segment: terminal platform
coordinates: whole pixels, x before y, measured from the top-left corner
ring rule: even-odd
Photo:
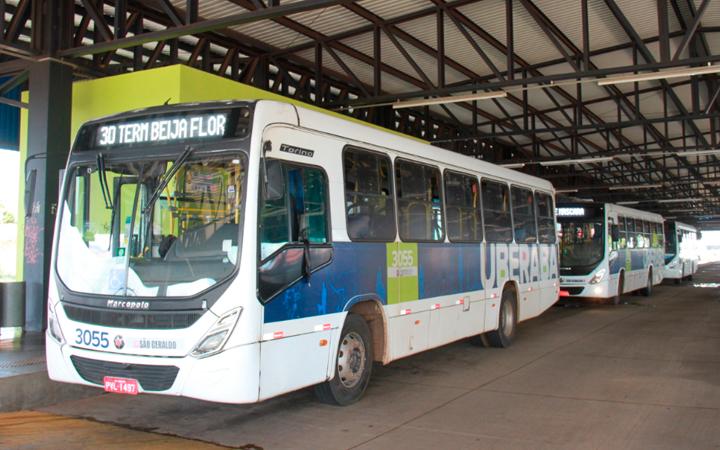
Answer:
[[[516,343],[508,349],[478,348],[466,342],[459,342],[380,367],[376,366],[368,391],[359,403],[343,408],[318,403],[308,389],[255,405],[226,405],[156,395],[122,396],[48,381],[44,371],[42,338],[28,335],[20,345],[3,344],[0,348],[0,401],[6,413],[0,414],[0,448],[56,448],[61,439],[67,448],[82,448],[90,443],[95,448],[155,448],[212,448],[216,446],[253,449],[498,448],[614,448],[637,449],[720,448],[720,263],[704,264],[692,282],[659,285],[651,298],[626,294],[620,306],[575,304],[554,307],[541,316],[521,325]]]

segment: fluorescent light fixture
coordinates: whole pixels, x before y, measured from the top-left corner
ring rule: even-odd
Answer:
[[[688,208],[684,209],[670,209],[667,211],[676,213],[683,212],[695,212],[702,211],[705,209],[703,208]]]
[[[708,181],[703,181],[702,183],[705,185],[711,186],[714,185],[720,185],[720,180],[712,180]]]
[[[622,202],[617,202],[618,205],[635,205],[640,203],[640,201],[620,201]]]
[[[507,164],[502,164],[499,166],[506,168],[513,169],[517,169],[525,167],[526,163],[511,163]]]
[[[655,184],[649,184],[641,185],[643,184],[633,185],[629,185],[611,186],[610,185],[609,190],[624,190],[639,189],[643,189],[660,188],[664,186],[662,183],[657,183]]]
[[[678,152],[674,152],[673,154],[679,156],[696,156],[709,155],[720,154],[720,149],[708,149],[704,150],[698,150]]]
[[[673,203],[690,202],[694,202],[704,200],[701,198],[678,198],[676,199],[660,199],[655,201],[658,203]]]
[[[453,103],[469,101],[490,99],[507,97],[508,93],[504,91],[491,91],[489,92],[485,92],[461,95],[412,100],[398,100],[392,104],[393,109],[397,109],[414,107]]]
[[[615,158],[612,156],[605,157],[601,157],[583,158],[576,159],[558,160],[544,161],[540,161],[539,164],[543,166],[550,166],[565,165],[580,164],[597,163],[609,161]]]
[[[558,189],[554,191],[557,193],[574,193],[578,192],[578,189]]]
[[[674,78],[694,76],[706,74],[720,73],[720,65],[709,65],[707,66],[693,67],[673,69],[661,71],[636,74],[631,74],[598,79],[597,86],[613,85],[625,83],[630,83]]]

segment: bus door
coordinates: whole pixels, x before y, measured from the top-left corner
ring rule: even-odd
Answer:
[[[615,285],[614,283],[617,279],[621,265],[621,260],[619,252],[620,237],[619,232],[619,227],[617,223],[617,219],[608,215],[606,223],[606,251],[608,262],[608,274],[609,286],[611,287]],[[613,229],[617,228],[617,239],[613,239]]]
[[[537,265],[537,269],[533,268],[530,273],[538,274],[540,294],[540,310],[537,312],[542,312],[557,301],[558,297],[558,287],[559,281],[557,275],[557,231],[555,225],[555,210],[552,197],[549,193],[535,191],[535,200],[538,229],[538,246],[539,260]]]
[[[519,285],[518,300],[518,319],[523,320],[537,315],[540,311],[540,301],[541,297],[540,284],[540,269],[539,264],[540,258],[537,231],[536,216],[533,192],[528,189],[512,186],[511,193],[515,244],[511,247],[510,264],[511,273]]]
[[[330,208],[331,182],[327,175],[333,171],[325,157],[329,150],[338,151],[338,142],[313,134],[281,126],[267,128],[263,140],[265,162],[260,164],[258,219],[258,295],[264,309],[261,338],[260,385],[260,398],[264,399],[305,386],[321,382],[331,376],[329,363],[343,323],[334,323],[333,314],[341,315],[345,299],[337,289],[340,285],[338,263],[333,258],[330,228]]]

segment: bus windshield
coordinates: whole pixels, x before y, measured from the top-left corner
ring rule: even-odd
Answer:
[[[97,164],[75,166],[70,174],[62,206],[56,265],[59,277],[68,288],[76,292],[101,295],[155,297],[182,297],[194,295],[218,283],[234,272],[239,252],[247,158],[240,153],[230,157],[189,157],[185,154],[177,160],[149,160],[117,163],[105,162],[100,156]]]
[[[561,267],[595,266],[604,258],[604,252],[603,223],[600,221],[591,221],[587,222],[561,222],[561,244],[560,263]]]

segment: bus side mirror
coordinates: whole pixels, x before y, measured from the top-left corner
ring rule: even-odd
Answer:
[[[702,233],[701,231],[697,231],[697,240],[701,240],[702,238]]]
[[[265,200],[272,201],[278,200],[283,198],[285,190],[285,182],[281,163],[277,160],[269,160],[265,159],[266,180],[264,194]]]
[[[619,226],[617,224],[613,224],[612,226],[611,224],[611,238],[613,242],[616,242],[620,240]]]
[[[677,240],[678,242],[682,242],[683,240],[683,233],[682,235],[681,233],[677,235]]]

